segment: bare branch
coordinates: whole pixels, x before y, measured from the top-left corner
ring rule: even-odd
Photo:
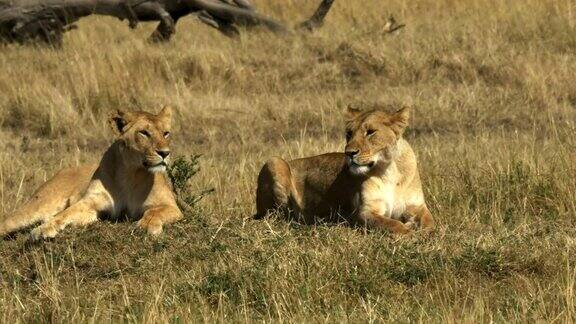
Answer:
[[[237,37],[239,33],[238,29],[231,24],[227,22],[221,20],[212,16],[206,11],[201,11],[198,16],[199,19],[206,24],[216,29],[225,35],[232,38]]]
[[[306,21],[301,23],[298,28],[307,30],[312,31],[322,26],[325,18],[332,6],[334,0],[323,0],[315,12],[311,17],[311,18]]]
[[[219,2],[207,0],[188,0],[187,3],[194,8],[205,11],[213,17],[218,20],[236,24],[240,26],[248,27],[255,26],[262,26],[276,33],[288,33],[290,30],[283,25],[276,21],[260,14],[255,11],[231,5],[225,2]]]

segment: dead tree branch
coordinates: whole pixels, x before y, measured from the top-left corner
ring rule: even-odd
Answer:
[[[136,28],[140,21],[159,21],[158,25],[151,37],[152,41],[168,41],[175,32],[177,23],[180,18],[189,14],[196,13],[200,21],[218,30],[227,36],[233,37],[239,34],[238,27],[249,27],[260,26],[275,33],[282,34],[292,33],[292,29],[274,19],[257,12],[252,4],[247,0],[15,0],[11,2],[0,0],[0,40],[12,42],[22,42],[38,40],[48,43],[58,45],[62,43],[62,37],[65,32],[74,28],[74,23],[84,17],[94,14],[112,16],[122,20],[128,20],[130,28]],[[298,25],[296,29],[312,30],[321,27],[325,18],[335,0],[322,0],[318,8],[310,19]]]

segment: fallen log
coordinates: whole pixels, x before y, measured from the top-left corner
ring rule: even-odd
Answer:
[[[62,42],[62,37],[65,32],[75,28],[74,23],[80,19],[93,14],[111,16],[128,21],[131,28],[136,28],[140,21],[159,21],[158,26],[151,36],[151,40],[156,42],[169,40],[175,32],[175,26],[179,19],[190,14],[196,14],[200,21],[218,30],[227,36],[233,37],[239,34],[238,27],[249,27],[260,26],[274,33],[283,34],[292,33],[293,29],[288,27],[274,19],[258,13],[253,5],[247,0],[14,0],[10,2],[0,0],[0,40],[11,42],[21,42],[38,41],[59,46]],[[311,18],[300,24],[295,28],[309,31],[321,27],[326,16],[335,0],[322,0],[318,8]]]

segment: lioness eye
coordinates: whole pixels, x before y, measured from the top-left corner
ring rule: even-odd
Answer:
[[[346,140],[350,140],[352,136],[352,131],[347,131],[345,137],[346,135]]]
[[[163,134],[165,138],[168,138],[170,136],[170,132],[164,132],[164,134]]]
[[[374,134],[375,132],[376,131],[372,129],[368,129],[366,132],[366,136],[370,136]]]
[[[139,134],[143,136],[148,138],[150,137],[150,133],[149,132],[145,130],[141,130],[140,132],[139,130]]]

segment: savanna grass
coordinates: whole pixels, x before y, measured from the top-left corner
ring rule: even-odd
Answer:
[[[169,44],[153,45],[144,41],[155,26],[145,23],[135,32],[116,20],[101,18],[82,19],[77,30],[66,35],[63,50],[8,45],[0,48],[0,218],[10,213],[59,168],[97,160],[112,138],[104,117],[114,108],[155,110],[166,103],[177,109],[173,150],[184,157],[202,153],[199,172],[191,175],[183,197],[192,197],[184,220],[168,228],[160,238],[147,237],[131,223],[100,223],[85,229],[66,229],[58,239],[34,246],[25,245],[26,232],[0,242],[0,321],[5,322],[54,321],[105,322],[254,322],[378,322],[382,321],[463,322],[576,321],[576,88],[573,83],[576,66],[576,5],[571,1],[445,1],[367,1],[336,1],[323,28],[314,34],[280,38],[258,30],[243,33],[240,40],[229,40],[190,17],[179,22],[176,36]],[[414,117],[406,136],[417,153],[426,196],[438,226],[435,234],[403,237],[341,226],[289,224],[277,218],[253,221],[256,177],[264,161],[275,154],[289,159],[343,149],[342,109],[350,103],[362,107],[412,105]],[[298,22],[315,8],[315,1],[292,0],[279,2],[255,1],[260,10],[288,22]],[[380,33],[389,13],[408,26],[395,35]],[[215,191],[197,202],[193,197],[212,187]]]

